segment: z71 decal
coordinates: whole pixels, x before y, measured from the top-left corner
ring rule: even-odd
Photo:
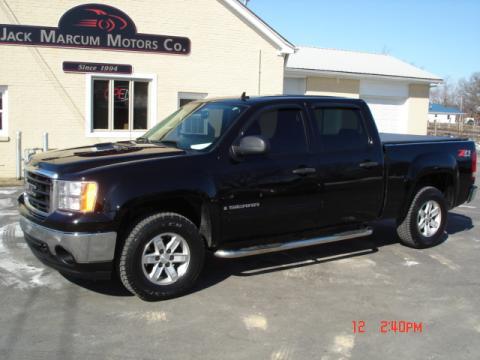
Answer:
[[[471,156],[471,150],[464,149],[460,149],[459,151],[458,149],[458,157],[465,158],[470,158]]]

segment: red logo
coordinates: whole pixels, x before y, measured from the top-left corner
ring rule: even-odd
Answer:
[[[458,157],[463,158],[467,158],[471,157],[471,155],[472,151],[470,150],[465,149],[462,149],[458,150]]]
[[[107,31],[107,32],[111,32],[117,28],[121,30],[125,29],[128,25],[127,21],[121,17],[116,15],[110,14],[103,10],[99,9],[91,8],[86,9],[86,11],[96,14],[98,18],[92,19],[85,19],[80,21],[76,26],[81,27],[96,28]]]
[[[113,90],[113,97],[115,102],[127,102],[129,99],[129,89],[127,85],[127,87],[121,86],[115,86]],[[109,94],[109,90],[107,87],[104,91],[104,97],[108,102]]]

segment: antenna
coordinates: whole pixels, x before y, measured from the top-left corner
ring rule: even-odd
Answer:
[[[248,100],[251,98],[245,94],[247,93],[245,92],[243,92],[241,96],[241,100],[244,101]]]

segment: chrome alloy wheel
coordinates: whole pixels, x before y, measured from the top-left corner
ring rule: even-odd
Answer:
[[[430,200],[423,204],[418,213],[417,221],[417,225],[420,232],[424,237],[431,237],[435,235],[438,231],[441,225],[442,219],[442,214],[440,206],[435,200]]]
[[[143,251],[142,258],[142,265],[143,273],[149,281],[157,285],[169,285],[178,281],[187,271],[190,261],[190,250],[186,240],[180,235],[173,233],[163,233],[156,236],[146,244]]]

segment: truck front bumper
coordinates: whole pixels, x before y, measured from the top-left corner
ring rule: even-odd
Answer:
[[[468,203],[472,202],[476,197],[477,191],[478,190],[477,186],[474,185],[470,188],[468,197],[467,202]]]
[[[78,277],[97,278],[110,278],[115,251],[116,239],[117,235],[116,232],[93,233],[72,233],[64,232],[44,227],[30,220],[23,216],[20,217],[20,225],[23,231],[27,243],[35,255],[45,264],[56,269],[61,272],[73,275]]]

